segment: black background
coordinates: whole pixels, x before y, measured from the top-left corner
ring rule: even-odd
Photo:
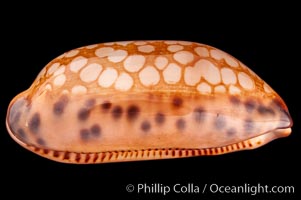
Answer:
[[[173,197],[177,199],[221,199],[225,197],[262,199],[267,198],[294,199],[300,191],[300,157],[298,149],[300,145],[300,105],[299,101],[300,81],[298,70],[300,66],[300,41],[297,29],[297,16],[293,5],[274,5],[275,7],[264,7],[260,5],[245,5],[238,8],[228,8],[221,6],[217,9],[216,5],[206,6],[195,5],[187,3],[165,6],[153,3],[144,3],[128,5],[114,5],[81,5],[76,9],[69,7],[42,5],[12,5],[6,8],[10,14],[1,17],[2,24],[1,93],[1,130],[0,134],[2,186],[2,192],[8,192],[11,187],[16,192],[9,192],[11,198],[17,195],[24,195],[32,199],[47,197],[59,197],[63,195],[69,198],[82,195],[87,199],[107,199],[119,194],[126,199],[143,199],[151,195],[147,194],[128,193],[125,189],[125,185],[143,183],[149,184],[157,183],[168,185],[193,183],[199,185],[216,183],[222,185],[262,184],[275,185],[294,185],[296,194],[251,195],[227,194],[192,194],[154,195],[155,200]],[[11,139],[5,128],[5,117],[8,104],[15,95],[28,88],[41,69],[51,60],[64,52],[78,47],[96,43],[129,40],[156,40],[185,40],[208,44],[226,51],[246,64],[278,92],[287,104],[294,121],[292,135],[272,142],[256,150],[238,152],[220,156],[167,160],[88,165],[61,164],[38,156],[24,149]]]

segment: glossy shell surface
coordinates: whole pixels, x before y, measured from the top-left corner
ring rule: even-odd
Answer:
[[[125,41],[90,45],[69,51],[51,61],[40,73],[29,89],[16,96],[9,105],[6,123],[8,130],[13,139],[24,147],[40,155],[53,160],[69,163],[92,163],[115,162],[222,154],[239,150],[256,148],[276,138],[288,136],[291,131],[292,121],[285,103],[272,88],[241,62],[221,50],[202,44],[183,41]]]

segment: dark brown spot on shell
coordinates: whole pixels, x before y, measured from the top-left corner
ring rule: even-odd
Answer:
[[[97,137],[100,136],[101,132],[101,128],[98,124],[94,124],[90,129],[91,134],[93,137]]]
[[[83,141],[87,141],[92,139],[95,138],[99,137],[101,134],[101,127],[97,124],[95,124],[91,126],[90,129],[81,129],[80,132],[80,137]]]
[[[183,131],[186,127],[186,121],[183,119],[181,118],[176,121],[176,126],[178,130]]]
[[[43,153],[46,154],[50,153],[49,152],[49,150],[47,149],[43,149]]]
[[[87,120],[90,114],[90,110],[86,108],[81,108],[78,113],[78,119],[82,121],[83,121]]]
[[[174,97],[172,102],[173,106],[177,107],[181,107],[183,103],[183,100],[180,98],[179,97],[175,97],[175,99]]]
[[[206,116],[204,115],[206,115],[206,111],[202,108],[195,108],[193,112],[193,116],[194,120],[198,123],[204,122]]]
[[[121,106],[115,106],[112,111],[112,115],[114,119],[118,119],[121,118],[123,111]]]
[[[64,112],[65,104],[64,103],[59,101],[60,102],[56,102],[53,107],[53,113],[56,115],[60,115]]]
[[[246,119],[244,123],[244,129],[246,133],[251,133],[253,131],[254,127],[254,123],[252,119]]]
[[[41,148],[39,148],[35,146],[34,145],[33,150],[36,152],[40,152]]]
[[[68,97],[66,96],[62,96],[55,104],[54,102],[53,108],[53,112],[54,114],[60,116],[58,115],[62,115],[66,106],[68,102]]]
[[[40,114],[39,113],[35,113],[30,120],[28,125],[31,132],[36,133],[38,132],[41,122],[40,118]]]
[[[12,105],[9,110],[9,116],[8,120],[9,124],[10,125],[12,130],[16,130],[15,126],[16,126],[20,119],[22,109],[26,102],[27,101],[23,99],[25,98],[20,98],[22,99],[18,99],[16,102],[15,101]]]
[[[127,110],[127,119],[131,121],[132,121],[138,118],[140,111],[139,107],[138,107],[135,105],[130,105]]]
[[[57,151],[53,151],[53,156],[55,157],[59,157],[60,153]]]
[[[273,109],[271,108],[260,105],[257,110],[258,110],[258,112],[262,115],[275,115],[275,113]]]
[[[230,96],[230,102],[234,105],[239,105],[240,104],[240,100],[239,97],[235,96]]]
[[[95,152],[93,160],[94,163],[98,160],[99,156],[97,152],[96,154]]]
[[[87,108],[91,108],[96,104],[96,100],[94,99],[89,99],[85,102],[85,105]]]
[[[236,129],[234,128],[229,128],[226,133],[227,133],[228,136],[234,136],[236,133]]]
[[[247,111],[248,112],[250,113],[254,110],[256,106],[256,102],[253,100],[247,100],[244,104]]]
[[[45,146],[46,143],[45,140],[44,140],[41,138],[37,138],[37,142],[36,140],[37,144],[38,144],[42,146]]]
[[[75,159],[76,162],[79,162],[81,158],[81,154],[79,153],[77,153]]]
[[[104,110],[109,110],[111,108],[112,104],[111,102],[107,101],[106,101],[101,104],[101,108]]]
[[[17,130],[17,136],[18,138],[23,140],[23,141],[27,139],[26,133],[25,133],[24,129],[20,128]]]
[[[90,139],[90,133],[88,129],[81,129],[80,132],[80,136],[82,140],[86,141]]]
[[[155,121],[158,125],[162,125],[165,121],[165,115],[162,113],[157,113],[155,117]]]
[[[65,160],[69,160],[70,158],[70,153],[68,152],[64,152],[63,160],[64,159]]]
[[[173,153],[171,153],[174,158],[175,156],[175,149],[172,149],[171,152]]]
[[[218,130],[220,130],[226,127],[226,120],[224,116],[218,114],[214,121],[214,127]]]
[[[86,154],[85,162],[87,163],[91,157],[90,154]]]
[[[141,128],[144,132],[148,132],[151,128],[151,126],[150,122],[145,120],[145,122],[144,120],[141,124]]]

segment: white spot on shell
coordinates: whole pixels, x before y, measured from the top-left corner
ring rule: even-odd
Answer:
[[[214,89],[214,92],[217,93],[225,93],[226,91],[226,90],[225,86],[221,85],[218,86],[217,85]]]
[[[233,85],[230,85],[229,90],[230,94],[240,94],[241,92],[241,90],[237,87]]]
[[[80,73],[80,79],[85,82],[91,82],[96,80],[102,70],[102,66],[100,64],[94,63],[92,63],[90,64],[83,69]]]
[[[62,54],[57,57],[56,58],[56,59],[60,59],[64,57],[65,55],[65,53]]]
[[[180,52],[176,52],[173,57],[174,57],[174,59],[178,62],[182,64],[187,64],[191,62],[192,60],[193,62],[193,54],[187,51],[178,51]]]
[[[174,63],[170,63],[164,70],[163,72],[163,76],[166,83],[170,84],[174,84],[178,82],[179,82],[179,81],[181,77],[181,69],[178,65]]]
[[[102,43],[106,46],[111,46],[115,44],[115,42],[108,42],[106,43]]]
[[[126,91],[130,89],[133,85],[133,80],[131,76],[129,74],[125,73],[121,73],[119,77],[117,79],[115,83],[115,89],[122,91]]]
[[[254,82],[249,75],[243,72],[240,72],[238,75],[238,79],[241,86],[245,89],[250,90],[254,89]]]
[[[168,64],[168,60],[167,58],[162,56],[158,56],[155,60],[155,66],[160,70],[164,69],[167,65]]]
[[[193,86],[197,84],[200,80],[201,79],[201,75],[202,71],[200,65],[196,65],[195,67],[186,67],[185,69],[184,76],[184,80],[187,85]]]
[[[79,52],[79,50],[77,49],[73,49],[75,50],[72,50],[66,53],[65,56],[66,57],[71,57],[76,56]]]
[[[96,55],[101,58],[108,57],[108,60],[115,63],[122,61],[127,55],[128,54],[127,51],[123,50],[119,50],[113,51],[115,50],[111,47],[104,47],[97,49],[95,52]]]
[[[221,79],[219,70],[214,64],[207,60],[203,59],[201,59],[195,64],[195,68],[199,68],[201,74],[208,82],[212,84],[216,84],[220,83]]]
[[[175,41],[164,41],[164,43],[169,45],[170,44],[177,44],[179,42]]]
[[[37,79],[38,79],[45,75],[46,71],[46,67],[44,67],[40,72],[37,77]]]
[[[83,67],[87,64],[88,60],[88,59],[82,56],[79,56],[75,58],[71,61],[70,66],[70,70],[75,73],[76,73]]]
[[[81,85],[75,85],[71,90],[72,94],[77,94],[75,95],[83,94],[87,93],[87,88]]]
[[[201,93],[206,94],[211,93],[211,86],[204,82],[200,83],[197,87],[197,90]]]
[[[184,47],[180,45],[171,45],[169,46],[168,46],[167,50],[171,52],[176,52],[181,50],[185,48]]]
[[[198,56],[199,55],[201,57],[209,57],[209,52],[207,48],[203,47],[196,47],[194,50]]]
[[[140,70],[143,66],[145,62],[145,57],[141,55],[130,55],[132,56],[128,56],[124,62],[124,67],[127,71],[132,72],[136,72]]]
[[[92,49],[97,47],[99,45],[96,44],[91,45],[85,46],[86,49]]]
[[[159,72],[153,67],[152,66],[148,66],[146,67],[139,73],[139,77],[140,81],[144,86],[148,86],[155,85],[159,82],[160,78]]]
[[[111,86],[115,81],[117,78],[118,74],[117,70],[116,70],[112,68],[108,68],[104,70],[101,74],[98,80],[98,82],[99,86],[104,87],[106,88]]]
[[[122,50],[117,50],[115,51],[110,53],[108,57],[108,60],[115,63],[119,62],[123,60],[124,60],[128,53],[126,52],[128,51]]]
[[[236,84],[237,80],[236,76],[232,69],[230,69],[226,67],[224,68],[222,68],[221,71],[222,79],[223,83],[227,85],[230,84]]]
[[[66,80],[66,76],[63,74],[62,74],[58,76],[54,79],[53,83],[54,85],[59,87],[60,86],[64,85],[64,84]]]
[[[47,74],[50,75],[55,71],[57,70],[57,69],[60,65],[60,63],[56,62],[57,63],[53,63],[49,68],[48,67]]]
[[[273,90],[271,88],[268,84],[264,83],[263,87],[265,92],[268,93],[272,93]]]
[[[67,89],[63,89],[65,90],[62,90],[61,94],[63,95],[64,93],[65,95],[70,93],[69,92]]]
[[[217,49],[214,49],[210,51],[212,57],[216,59],[217,60],[225,59],[226,63],[232,67],[237,67],[239,66],[238,63],[233,57],[226,53],[222,51]]]
[[[65,72],[65,66],[63,65],[61,66],[54,72],[53,76],[56,76],[61,74]]]
[[[51,91],[52,89],[52,88],[51,84],[48,84],[45,86],[45,90]]]
[[[185,45],[191,45],[192,43],[193,42],[183,41],[178,41],[178,44]]]
[[[145,46],[140,46],[138,47],[138,51],[142,52],[147,53],[153,52],[155,50],[154,46],[150,45],[143,45]]]
[[[101,58],[109,56],[114,50],[112,47],[104,47],[97,49],[95,52],[96,56],[100,57]]]
[[[133,44],[138,45],[143,45],[148,44],[146,42],[142,41],[137,41]]]
[[[116,44],[124,46],[126,46],[131,43],[133,43],[133,41],[124,41],[120,42],[116,42]]]

